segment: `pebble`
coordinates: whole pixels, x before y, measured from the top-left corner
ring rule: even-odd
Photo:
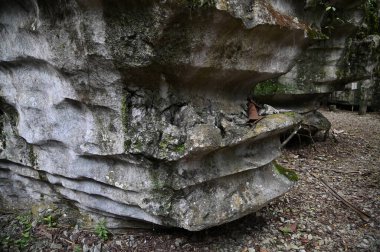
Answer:
[[[85,252],[89,252],[90,251],[90,247],[88,247],[85,243],[82,248],[82,251]]]
[[[271,240],[272,239],[268,238],[264,240],[263,239],[262,244],[269,244]]]
[[[362,248],[365,249],[369,247],[369,245],[362,242],[363,243],[359,243],[356,247],[358,248]]]
[[[62,245],[61,244],[53,243],[50,245],[51,250],[52,249],[62,249]]]
[[[294,244],[291,244],[287,247],[290,249],[299,250],[299,247],[298,246]]]
[[[175,241],[175,246],[178,247],[183,243],[183,240],[180,238],[176,238]]]
[[[95,246],[94,245],[93,252],[101,252],[102,250],[102,246],[103,245],[99,244]]]

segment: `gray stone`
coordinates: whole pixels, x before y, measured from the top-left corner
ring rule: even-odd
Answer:
[[[279,134],[293,127],[301,118],[296,114],[280,114],[274,117],[267,117],[253,128],[246,124],[247,119],[245,109],[241,107],[251,82],[261,78],[285,73],[302,50],[305,25],[289,19],[284,30],[275,15],[289,15],[291,11],[280,4],[273,6],[257,3],[249,10],[247,3],[224,2],[218,1],[215,6],[209,6],[205,16],[203,7],[170,1],[166,3],[134,4],[120,1],[115,4],[81,3],[71,0],[55,5],[26,0],[22,3],[2,1],[0,20],[3,40],[0,46],[0,65],[2,141],[1,157],[2,199],[10,208],[45,202],[59,202],[62,197],[73,201],[77,207],[95,216],[99,214],[109,217],[136,219],[163,225],[183,227],[192,230],[198,230],[233,220],[259,209],[288,190],[293,183],[275,172],[270,162],[279,156]],[[262,29],[262,25],[271,25],[270,33],[274,37],[266,37],[268,30]],[[9,195],[19,195],[16,201]],[[190,48],[204,48],[201,52]],[[291,40],[284,34],[293,34]],[[281,46],[282,52],[273,49]],[[110,220],[109,224],[121,226]],[[226,36],[226,28],[232,33]]]
[[[102,244],[97,244],[99,245],[95,245],[93,248],[93,252],[101,252],[102,250]]]
[[[304,69],[313,64],[306,59],[315,58],[324,43],[310,43],[310,23],[321,24],[323,15],[314,11],[309,3],[307,7],[309,15],[305,15],[303,1],[147,1],[84,1],[68,0],[57,3],[31,0],[13,1],[0,0],[0,160],[0,201],[5,209],[23,208],[37,205],[41,207],[70,200],[76,211],[95,219],[105,218],[109,227],[149,226],[146,222],[195,230],[200,230],[231,221],[258,210],[289,190],[294,182],[282,174],[271,162],[280,155],[280,134],[291,130],[307,117],[288,110],[289,106],[300,112],[308,112],[316,108],[318,95],[337,80],[337,63],[344,50],[343,41],[339,36],[328,42],[329,49],[325,56],[330,60],[317,63],[317,69]],[[247,123],[246,99],[255,85],[269,79],[278,79],[280,85],[297,86],[296,90],[287,89],[279,96],[273,96],[278,114],[268,115],[255,124]],[[323,118],[316,122],[312,116],[309,124],[324,129],[327,124]]]
[[[52,243],[50,246],[51,249],[62,249],[62,245],[60,244]]]
[[[180,238],[176,238],[175,241],[175,246],[178,247],[182,245],[183,241],[184,240]]]

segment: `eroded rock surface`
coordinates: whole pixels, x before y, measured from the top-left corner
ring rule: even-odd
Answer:
[[[379,48],[379,9],[377,1],[372,0],[368,1],[335,1],[331,3],[327,2],[323,5],[314,1],[313,11],[320,14],[321,18],[311,21],[312,25],[308,31],[311,43],[297,61],[290,71],[285,74],[275,78],[261,82],[255,86],[255,94],[259,100],[274,104],[277,106],[290,108],[305,113],[317,109],[328,94],[338,90],[343,90],[346,84],[356,82],[367,88],[373,88],[369,92],[376,97],[377,91],[375,87],[379,86],[380,53]]]
[[[301,121],[299,114],[291,112],[269,115],[255,125],[247,124],[245,101],[254,84],[292,72],[299,57],[310,41],[310,17],[304,13],[305,4],[300,1],[101,1],[64,0],[52,2],[42,0],[2,1],[0,3],[0,70],[1,106],[0,201],[3,208],[22,208],[26,206],[68,201],[84,212],[108,217],[111,223],[119,227],[137,220],[194,230],[198,230],[228,222],[255,211],[289,190],[293,183],[271,163],[280,154],[279,134],[291,129]]]

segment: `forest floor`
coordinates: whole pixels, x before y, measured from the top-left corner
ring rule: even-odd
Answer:
[[[19,237],[18,245],[25,243],[26,251],[169,251],[234,251],[255,252],[292,251],[380,251],[380,113],[368,113],[364,116],[359,116],[356,112],[340,111],[333,112],[321,111],[332,122],[332,129],[335,133],[335,140],[331,137],[324,142],[299,146],[298,141],[293,141],[293,145],[287,148],[278,161],[282,165],[295,170],[300,178],[295,187],[285,195],[272,202],[260,211],[228,224],[198,232],[190,232],[179,229],[153,230],[139,230],[133,229],[109,235],[105,241],[101,240],[95,231],[83,230],[61,226],[58,219],[56,227],[48,227],[52,222],[46,219],[44,224],[30,225],[24,222],[23,226],[16,228],[22,220],[19,215],[18,221],[13,214],[4,214],[0,216],[0,235],[3,245],[0,250],[18,251],[15,246],[7,247],[16,240],[8,233],[13,226],[13,232],[22,232],[29,228],[30,237]],[[336,198],[322,181],[329,185],[332,189],[370,217],[362,216]]]

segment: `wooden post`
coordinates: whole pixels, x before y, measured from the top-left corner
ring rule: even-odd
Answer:
[[[359,109],[358,114],[361,115],[365,115],[367,111],[368,99],[368,89],[363,87],[361,87],[360,90],[360,94]]]

